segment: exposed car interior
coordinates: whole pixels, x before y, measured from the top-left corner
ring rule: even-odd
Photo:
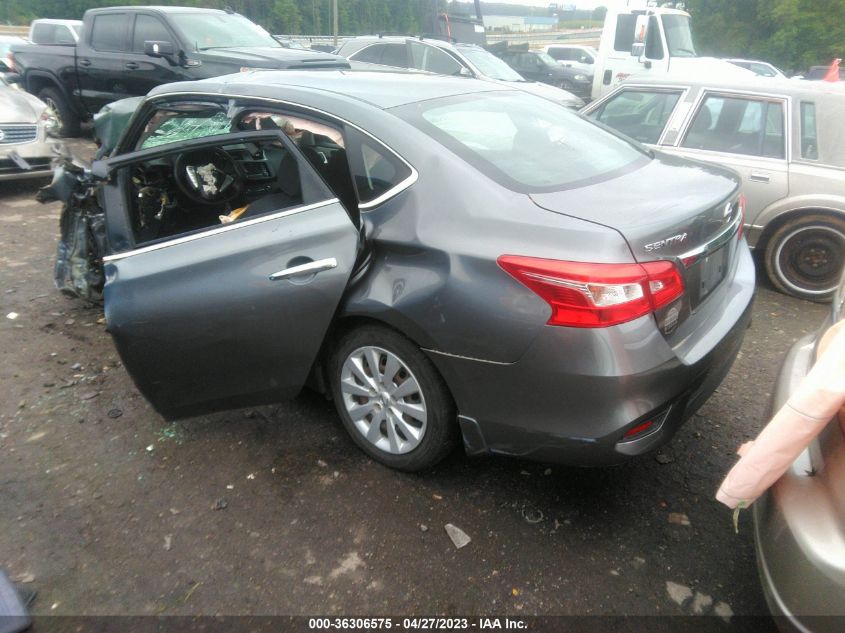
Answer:
[[[136,243],[143,243],[296,206],[302,202],[299,173],[296,159],[277,141],[232,145],[172,154],[130,167],[130,216]]]
[[[279,141],[263,141],[219,146],[183,152],[177,151],[128,167],[130,220],[136,244],[142,244],[294,207],[303,203],[299,167],[296,157]],[[141,149],[237,131],[263,131],[278,129],[285,133],[348,209],[357,209],[357,199],[348,164],[343,136],[339,130],[313,121],[266,112],[246,111],[231,119],[220,110],[179,112],[161,110],[150,119],[137,145]]]
[[[651,92],[626,90],[608,101],[598,110],[589,116],[643,143],[656,144],[680,97],[681,92]]]
[[[735,98],[718,95],[709,95],[693,120],[691,127],[683,142],[683,147],[775,158],[785,158],[785,145],[783,111],[783,105],[779,102]]]

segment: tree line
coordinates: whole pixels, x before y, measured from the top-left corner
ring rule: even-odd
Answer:
[[[251,19],[273,33],[294,34],[330,34],[332,29],[331,0],[0,0],[0,23],[13,24],[27,24],[34,18],[81,19],[85,10],[98,7],[121,5],[162,5],[195,6],[220,9],[229,7]],[[431,31],[433,6],[432,0],[338,0],[339,25],[341,34],[381,33],[386,32],[417,33]],[[447,0],[438,0],[438,11],[446,11]]]
[[[802,71],[812,65],[829,63],[835,58],[845,57],[845,0],[687,0],[687,6],[692,16],[693,31],[699,53],[723,57],[739,57],[766,60],[788,71]]]
[[[836,57],[845,57],[845,0],[686,0],[693,17],[693,30],[699,51],[709,55],[764,59],[789,70],[800,70],[815,64],[826,64]],[[0,0],[0,23],[26,24],[39,17],[80,19],[86,9],[117,4],[163,4],[231,8],[245,15],[275,34],[331,34],[331,0],[154,0]],[[346,35],[373,33],[419,34],[431,31],[435,2],[438,12],[473,13],[473,3],[449,0],[338,0],[340,33]],[[484,2],[484,9],[491,14],[548,14],[548,9]]]

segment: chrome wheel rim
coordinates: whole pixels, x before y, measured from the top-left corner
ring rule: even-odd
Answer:
[[[366,346],[355,350],[348,355],[342,366],[340,384],[343,404],[355,428],[367,442],[380,450],[390,454],[405,454],[415,449],[423,439],[427,426],[427,410],[425,398],[418,381],[411,370],[398,356],[380,347]]]
[[[50,117],[53,121],[53,125],[56,131],[61,131],[63,127],[63,122],[57,106],[53,99],[47,97],[42,99],[46,106]]]

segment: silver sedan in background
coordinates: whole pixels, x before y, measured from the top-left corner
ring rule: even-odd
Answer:
[[[54,143],[49,136],[55,126],[55,117],[47,105],[34,96],[20,90],[14,90],[7,81],[10,76],[0,77],[0,181],[51,176],[51,161],[54,154]]]

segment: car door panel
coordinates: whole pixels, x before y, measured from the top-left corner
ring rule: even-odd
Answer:
[[[104,299],[107,325],[122,359],[143,395],[166,417],[171,418],[280,400],[295,395],[304,385],[347,284],[358,255],[359,232],[340,202],[327,189],[323,199],[231,224],[225,224],[106,257]],[[126,208],[122,204],[121,178],[112,178],[104,193],[107,219],[115,227],[125,227]],[[155,153],[145,150],[116,158],[116,164],[131,166],[139,154],[146,160]],[[192,141],[178,149],[161,149],[161,155],[203,145]],[[299,170],[311,169],[300,156]]]
[[[130,13],[103,13],[93,17],[91,33],[84,33],[84,39],[77,47],[77,74],[81,98],[90,112],[96,112],[105,105],[131,95],[126,84],[127,74],[125,66],[129,27],[131,20]]]
[[[357,233],[339,202],[332,202],[233,230],[107,262],[104,295],[107,323],[120,355],[139,388],[162,414],[172,417],[278,400],[295,395],[305,382],[353,268],[357,251]],[[285,279],[272,280],[270,276],[299,264],[333,258],[338,263],[332,268]]]
[[[789,175],[787,162],[782,160],[682,148],[660,148],[684,157],[713,163],[734,169],[742,177],[742,189],[746,197],[746,213],[745,220],[747,225],[752,225],[759,214],[770,205],[787,196],[789,191]]]

